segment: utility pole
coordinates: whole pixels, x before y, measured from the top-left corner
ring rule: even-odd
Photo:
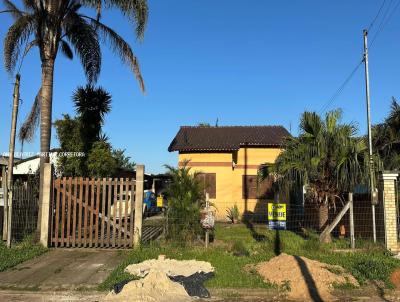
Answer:
[[[370,101],[369,78],[368,52],[368,39],[367,41],[368,32],[365,28],[363,31],[364,45],[364,60],[363,58],[365,69],[365,84],[366,94],[367,116],[368,138],[369,160],[370,187],[371,199],[372,211],[373,233],[373,239],[376,243],[376,231],[375,210],[375,206],[377,203],[377,194],[375,188],[374,173],[373,160],[372,141],[371,124]]]
[[[12,116],[10,137],[9,152],[8,170],[7,177],[8,204],[7,219],[7,246],[10,247],[11,245],[11,241],[12,211],[13,186],[13,173],[14,159],[15,145],[16,129],[19,104],[20,95],[19,91],[20,83],[20,76],[21,75],[17,74],[15,79],[15,83],[13,97],[13,103]]]

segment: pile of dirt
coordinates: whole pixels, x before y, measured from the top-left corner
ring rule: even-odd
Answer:
[[[144,277],[151,271],[163,272],[167,275],[172,277],[175,276],[183,276],[187,277],[200,272],[207,273],[214,272],[214,269],[210,263],[202,261],[190,260],[185,260],[165,259],[159,257],[159,259],[155,259],[147,260],[143,262],[137,264],[133,264],[126,267],[125,271],[133,275],[140,277]]]
[[[339,284],[350,283],[358,287],[358,283],[354,277],[346,272],[341,266],[333,266],[303,257],[297,256],[293,256],[282,253],[278,256],[273,258],[269,261],[260,263],[256,265],[256,269],[266,282],[271,282],[289,289],[288,296],[291,299],[306,301],[333,301],[334,297],[330,293],[333,284]]]
[[[163,302],[169,302],[173,301],[178,302],[188,302],[194,300],[188,294],[183,286],[176,282],[171,281],[165,273],[161,272],[152,271],[143,279],[132,281],[124,285],[121,291],[117,294],[114,292],[109,293],[104,301],[123,302]]]
[[[390,279],[390,280],[393,284],[396,289],[400,289],[400,269],[397,269],[391,274]]]

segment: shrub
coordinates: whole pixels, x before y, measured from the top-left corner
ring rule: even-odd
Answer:
[[[235,240],[231,248],[231,251],[234,256],[249,256],[250,254],[248,250],[243,242],[244,241]]]
[[[236,223],[239,219],[239,211],[237,205],[235,204],[234,206],[229,208],[226,210],[227,214],[227,219],[232,223]]]
[[[188,241],[192,241],[203,232],[200,223],[200,209],[205,204],[204,190],[200,182],[196,177],[197,173],[191,173],[190,168],[186,166],[188,162],[185,162],[181,168],[175,168],[170,166],[166,166],[169,175],[171,176],[172,180],[167,189],[166,194],[168,197],[168,205],[166,225],[166,238],[183,242]]]

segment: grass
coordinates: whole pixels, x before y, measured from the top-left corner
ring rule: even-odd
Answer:
[[[32,237],[28,236],[21,243],[14,245],[10,248],[7,248],[3,241],[0,241],[0,272],[15,266],[20,263],[25,261],[36,257],[46,252],[48,250],[41,245],[33,243]]]
[[[155,243],[143,246],[138,250],[130,251],[124,260],[109,276],[100,286],[100,290],[109,290],[114,284],[134,277],[124,272],[124,268],[131,263],[136,263],[153,258],[157,258],[159,254],[165,254],[168,258],[181,259],[192,259],[208,261],[215,267],[215,277],[207,281],[206,286],[210,288],[271,288],[276,286],[264,282],[254,269],[251,269],[251,265],[268,260],[282,252],[293,255],[298,255],[321,261],[328,264],[339,265],[349,272],[358,280],[361,285],[369,281],[383,281],[389,289],[391,285],[389,278],[392,271],[400,267],[400,261],[394,258],[380,246],[369,243],[364,243],[365,248],[352,252],[338,253],[333,250],[338,247],[343,248],[345,244],[340,241],[327,245],[320,244],[317,235],[311,233],[305,238],[289,231],[283,231],[277,232],[268,230],[265,226],[256,226],[250,229],[242,224],[233,225],[225,224],[217,224],[214,235],[216,240],[207,251],[203,246],[184,246],[171,243]],[[349,287],[344,284],[344,288]]]

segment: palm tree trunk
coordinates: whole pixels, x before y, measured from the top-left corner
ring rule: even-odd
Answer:
[[[327,202],[326,202],[319,205],[318,217],[319,227],[319,232],[323,232],[329,223],[329,207]],[[324,236],[322,240],[323,243],[330,243],[331,241],[331,234],[329,233]]]
[[[323,231],[326,226],[328,222],[329,216],[329,212],[328,205],[324,203],[322,204],[320,204],[318,208],[318,227],[319,231]]]
[[[52,116],[52,107],[53,87],[54,65],[54,59],[48,59],[42,62],[42,78],[41,95],[40,93],[41,101],[40,130],[40,183],[39,206],[37,225],[37,233],[40,234],[41,217],[42,203],[43,179],[44,164],[49,162],[50,142],[51,138]]]

